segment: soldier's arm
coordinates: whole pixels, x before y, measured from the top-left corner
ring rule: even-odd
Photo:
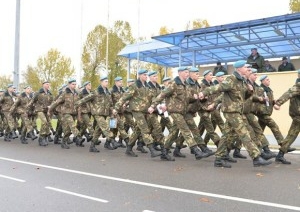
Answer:
[[[133,86],[129,86],[128,91],[129,92],[125,92],[115,105],[114,108],[114,110],[118,111],[122,108],[120,107],[123,107],[124,103],[133,97],[135,92],[136,86],[132,85]]]
[[[15,112],[16,108],[19,106],[20,102],[20,97],[18,97],[16,101],[14,103],[10,109],[10,112],[11,114]]]
[[[151,107],[156,108],[157,105],[161,102],[167,97],[172,95],[173,94],[175,90],[175,85],[177,84],[173,83],[170,86],[161,91],[161,93],[156,97],[152,100]]]
[[[92,93],[90,93],[90,94],[79,100],[75,102],[75,106],[77,107],[83,104],[92,100],[96,94]]]
[[[52,111],[60,104],[62,104],[65,100],[65,93],[63,92],[58,98],[57,100],[52,103],[49,107],[49,111],[51,112]]]
[[[299,96],[300,94],[300,85],[298,85],[299,83],[295,85],[283,94],[281,95],[283,96],[279,97],[275,103],[276,105],[280,106],[286,102],[291,98],[297,96]]]

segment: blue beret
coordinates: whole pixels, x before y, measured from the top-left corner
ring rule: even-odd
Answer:
[[[224,76],[226,74],[223,72],[217,72],[215,76],[217,77]]]
[[[148,77],[149,76],[157,75],[157,72],[155,71],[151,71],[148,73]]]
[[[72,83],[77,81],[76,80],[75,78],[70,78],[69,80],[68,78],[68,83]]]
[[[7,88],[13,87],[13,84],[9,84],[8,83]]]
[[[211,70],[206,70],[205,72],[204,70],[203,76],[205,76],[209,73],[211,73]]]
[[[254,68],[251,68],[251,72],[253,73],[257,73],[258,70]]]
[[[127,82],[134,82],[135,80],[130,78],[130,79],[127,80]]]
[[[49,83],[48,79],[47,81],[46,79],[45,82],[44,80],[42,84]]]
[[[25,87],[24,85],[24,89],[30,88],[31,86],[30,85],[26,85]]]
[[[187,68],[189,67],[183,66],[178,68],[178,72],[186,70],[190,70]]]
[[[140,69],[138,72],[139,76],[140,74],[144,74],[148,73],[148,70],[144,69]]]
[[[162,81],[164,82],[172,79],[169,77],[164,77]]]
[[[268,77],[267,75],[263,75],[260,77],[260,81],[262,81]]]
[[[195,67],[192,67],[188,70],[191,72],[199,72],[199,69]]]
[[[118,76],[113,80],[118,81],[122,80],[122,77]]]
[[[245,60],[240,60],[238,61],[237,61],[233,64],[234,68],[240,68],[246,65],[247,66],[251,67],[251,65],[246,63],[248,62]]]
[[[298,71],[298,74],[300,74],[300,68]]]
[[[108,77],[106,76],[102,76],[101,78],[100,76],[100,81],[107,80],[108,80]]]
[[[83,83],[82,87],[84,87],[91,83],[90,81],[87,81]]]

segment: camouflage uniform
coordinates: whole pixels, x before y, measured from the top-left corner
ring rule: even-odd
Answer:
[[[290,162],[285,160],[284,155],[285,153],[289,152],[289,149],[291,145],[296,139],[299,134],[300,130],[300,112],[299,108],[300,102],[300,83],[297,83],[280,97],[276,102],[276,105],[280,106],[289,100],[290,100],[289,110],[289,114],[293,120],[292,121],[288,134],[281,144],[280,150],[276,158],[276,161],[281,162],[284,164],[290,164]]]
[[[48,106],[50,106],[53,100],[53,98],[52,93],[48,90],[44,90],[46,89],[42,88],[37,92],[36,92],[31,100],[28,105],[29,110],[34,109],[37,114],[38,117],[41,121],[41,125],[39,143],[40,145],[45,146],[48,144],[47,137],[50,133],[50,125],[51,120],[48,116],[47,114],[48,110]]]
[[[223,96],[222,107],[222,111],[229,127],[238,134],[244,146],[248,152],[252,159],[256,158],[261,155],[259,150],[251,138],[243,117],[243,108],[245,99],[249,98],[252,93],[247,88],[246,83],[243,77],[236,71],[232,75],[228,76],[221,84],[214,86],[206,88],[203,92],[204,96],[210,95],[215,93],[224,92]],[[216,162],[225,162],[219,160],[225,160],[227,155],[227,150],[228,134],[226,133],[222,135],[216,154]]]
[[[79,99],[78,94],[76,90],[72,90],[68,86],[63,93],[57,98],[57,100],[52,103],[49,108],[49,112],[51,113],[57,106],[61,105],[62,123],[62,127],[64,135],[63,137],[63,141],[61,145],[61,147],[65,149],[69,149],[69,147],[67,144],[69,140],[69,137],[72,133],[74,137],[73,141],[75,141],[76,145],[79,146],[83,146],[82,144],[83,140],[79,137],[79,132],[76,126],[76,120],[78,113],[76,108],[75,107],[75,102]]]
[[[269,106],[267,106],[265,101],[258,105],[257,104],[256,114],[258,118],[259,122],[260,125],[263,131],[267,125],[271,130],[276,139],[279,146],[283,139],[283,136],[278,126],[271,116],[273,111],[274,99],[273,92],[270,87],[267,87],[262,84],[261,85],[261,89],[258,90],[258,95],[260,96],[264,96],[264,93],[265,91],[269,99]]]

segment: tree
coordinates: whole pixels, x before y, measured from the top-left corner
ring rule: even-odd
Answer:
[[[0,89],[6,90],[4,89],[6,89],[8,84],[12,83],[11,78],[10,76],[0,76]]]
[[[58,50],[54,49],[50,49],[45,56],[38,57],[37,63],[35,67],[31,66],[28,66],[26,71],[24,74],[24,79],[25,83],[29,85],[36,91],[40,88],[43,82],[47,80],[51,83],[51,90],[53,94],[57,94],[60,86],[69,78],[75,74],[75,70],[74,67],[71,67],[71,59],[63,56],[61,54]]]
[[[294,13],[300,12],[300,0],[290,0],[289,5],[290,10],[293,14]]]
[[[101,25],[97,25],[94,30],[89,33],[86,41],[83,48],[82,61],[84,73],[83,80],[86,81],[91,81],[93,86],[97,86],[99,83],[99,78],[102,75],[108,75],[109,83],[111,87],[114,83],[114,79],[116,76],[120,76],[126,79],[127,72],[126,70],[127,66],[126,59],[116,56],[126,45],[134,42],[131,32],[131,28],[129,23],[124,21],[116,21],[111,29],[108,30],[108,65],[107,63],[108,70],[105,70],[106,64],[106,57],[107,29]]]
[[[194,19],[196,20],[190,21],[188,22],[185,29],[188,30],[196,29],[201,28],[209,27],[210,26],[207,20],[198,19]]]
[[[159,31],[159,35],[163,35],[168,34],[173,32],[175,30],[167,28],[167,26],[163,26],[161,27],[160,27]]]

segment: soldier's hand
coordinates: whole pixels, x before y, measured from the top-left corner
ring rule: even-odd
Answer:
[[[148,108],[148,111],[151,115],[153,113],[155,109],[151,106]]]
[[[162,111],[163,114],[167,109],[166,104],[165,106],[164,104],[160,106],[160,108]]]
[[[209,105],[208,105],[207,109],[210,111],[214,110],[215,104],[213,103]]]
[[[204,96],[202,92],[200,92],[198,96],[200,100],[204,99]]]
[[[194,94],[194,99],[198,99],[199,98],[197,94]]]
[[[253,86],[249,84],[247,84],[249,90],[252,91],[253,91]]]
[[[275,104],[274,106],[273,106],[275,110],[280,110],[280,106],[279,106]]]
[[[113,115],[117,115],[118,113],[118,111],[114,109],[113,108],[112,113]]]

